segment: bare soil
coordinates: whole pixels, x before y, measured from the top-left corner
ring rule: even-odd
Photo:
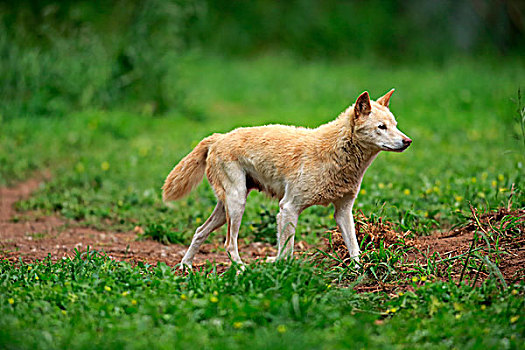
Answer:
[[[172,267],[179,263],[187,247],[183,245],[173,244],[167,245],[151,240],[137,240],[137,232],[104,232],[80,226],[56,216],[41,216],[36,213],[18,213],[13,204],[30,196],[47,177],[41,176],[9,188],[0,187],[0,260],[32,262],[50,256],[53,260],[75,256],[75,249],[82,251],[87,248],[104,251],[109,257],[119,260],[134,262],[140,261],[154,265],[161,261]],[[356,214],[355,222],[359,240],[379,248],[379,244],[392,245],[401,245],[411,247],[406,253],[406,260],[419,264],[426,264],[429,257],[436,256],[443,259],[459,256],[468,253],[476,232],[488,231],[498,228],[502,234],[498,246],[501,252],[498,267],[508,282],[523,280],[525,275],[525,209],[512,211],[503,208],[496,212],[480,215],[473,211],[473,218],[464,226],[449,232],[437,232],[430,236],[420,237],[411,232],[397,232],[392,224],[380,218],[373,222],[361,213]],[[230,261],[219,243],[209,243],[203,245],[194,262],[194,266],[203,267],[209,261],[218,263],[219,269],[226,269]],[[257,242],[248,244],[241,244],[239,248],[242,257],[247,263],[275,254],[275,248],[269,244]],[[349,263],[350,258],[339,232],[334,229],[331,242],[324,248],[339,257],[345,263]],[[449,269],[455,277],[459,277],[462,269],[459,259],[453,259],[447,264],[442,264],[442,269]],[[313,254],[310,248],[303,242],[296,242],[297,253]],[[474,249],[486,243],[479,233]],[[518,224],[510,225],[506,219],[510,215],[518,219]],[[486,270],[480,269],[478,275],[482,279],[489,274]]]
[[[45,175],[21,183],[14,187],[0,187],[0,260],[32,262],[50,256],[52,260],[75,256],[75,250],[84,251],[89,246],[91,250],[102,250],[110,257],[119,260],[134,262],[141,261],[155,266],[158,262],[163,262],[170,266],[178,265],[184,254],[187,246],[175,244],[165,245],[152,239],[137,240],[137,232],[103,232],[91,228],[81,227],[78,223],[66,221],[58,216],[40,216],[36,213],[29,212],[19,213],[15,210],[14,204],[18,201],[29,197],[45,179]],[[229,260],[221,245],[216,244],[203,244],[194,261],[194,266],[199,267],[205,265],[207,261],[217,262],[219,266],[229,266]],[[275,250],[271,245],[259,242],[246,245],[240,245],[239,249],[243,259],[247,262],[275,254]]]
[[[490,261],[496,263],[498,269],[508,284],[525,280],[525,209],[512,210],[508,208],[501,208],[496,211],[481,213],[472,208],[472,216],[466,224],[447,232],[436,232],[429,236],[418,236],[411,232],[398,232],[393,224],[380,218],[375,223],[361,213],[356,215],[356,231],[360,242],[364,240],[365,244],[371,244],[378,250],[381,244],[388,248],[397,245],[406,249],[404,253],[405,270],[414,270],[413,266],[427,267],[429,263],[438,262],[434,278],[448,279],[449,276],[458,281],[467,281],[472,284],[479,284],[494,271],[472,257],[476,252],[480,256],[485,256],[490,253]],[[331,240],[326,242],[326,249],[340,259],[339,265],[351,265],[351,260],[341,235],[338,230],[332,230],[331,235]],[[358,290],[370,290],[391,289],[394,285],[385,284],[379,287],[376,282],[368,286],[364,285],[359,286]],[[465,268],[465,262],[472,268]]]

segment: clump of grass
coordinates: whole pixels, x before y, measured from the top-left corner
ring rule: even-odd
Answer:
[[[172,243],[179,244],[183,244],[187,242],[183,233],[171,230],[167,225],[160,223],[149,223],[144,229],[144,234],[139,235],[139,239],[149,238],[160,242],[167,245]]]

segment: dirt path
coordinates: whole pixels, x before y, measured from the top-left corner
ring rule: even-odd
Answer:
[[[160,261],[172,266],[179,263],[187,247],[175,244],[165,245],[153,240],[136,241],[136,232],[103,232],[88,228],[80,227],[74,222],[68,222],[56,216],[38,216],[34,213],[17,213],[14,207],[15,202],[29,197],[39,186],[45,180],[44,176],[26,181],[10,188],[0,187],[0,258],[15,261],[21,259],[26,262],[40,260],[50,255],[53,260],[74,256],[76,249],[83,251],[89,246],[92,250],[101,250],[107,253],[111,258],[128,261],[141,261],[155,265]],[[410,240],[406,235],[395,231],[390,223],[380,221],[373,224],[362,213],[355,215],[359,242],[363,239],[366,231],[368,239],[373,238],[375,246],[381,241],[393,244],[403,237],[405,244],[416,248],[406,257],[416,262],[425,263],[427,258],[437,252],[440,259],[456,256],[467,253],[477,228],[472,220],[467,226],[452,232],[440,233],[425,237],[416,237]],[[511,213],[505,209],[487,214],[479,218],[488,231],[493,226],[500,227],[509,213],[520,220],[522,226],[517,228],[522,235],[513,234],[510,240],[503,239],[500,243],[500,248],[503,253],[498,266],[507,280],[514,281],[524,278],[525,260],[525,209],[517,210]],[[224,268],[229,265],[229,259],[220,245],[207,243],[203,245],[194,262],[194,266],[203,266],[208,261],[215,261]],[[275,254],[274,246],[257,242],[246,245],[241,245],[239,249],[244,260],[250,262],[256,259]],[[349,259],[348,252],[340,238],[332,248],[344,259]],[[296,249],[299,253],[308,251],[309,247],[303,242],[296,242]]]
[[[39,217],[32,213],[17,213],[14,207],[16,202],[29,197],[46,178],[42,177],[26,181],[10,188],[0,187],[0,259],[7,259],[11,261],[17,261],[21,259],[26,262],[42,259],[50,255],[53,260],[75,255],[75,248],[82,251],[89,247],[94,250],[103,250],[109,256],[118,260],[135,261],[141,261],[155,265],[160,261],[172,266],[179,263],[187,247],[175,244],[165,245],[153,240],[136,240],[137,235],[133,232],[120,233],[116,232],[102,232],[89,228],[79,227],[56,216]],[[207,260],[229,265],[228,257],[220,248],[218,244],[204,244],[195,259],[194,266],[204,265]],[[240,246],[241,255],[247,262],[274,252],[274,248],[267,244],[255,243],[246,246]]]

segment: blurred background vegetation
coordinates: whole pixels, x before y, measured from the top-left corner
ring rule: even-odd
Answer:
[[[182,0],[70,1],[20,0],[0,3],[0,114],[5,119],[39,115],[63,115],[71,110],[117,107],[131,108],[150,115],[163,113],[171,109],[187,110],[183,90],[178,83],[178,63],[186,52],[202,52],[226,57],[259,55],[263,53],[282,53],[306,60],[360,60],[384,62],[391,64],[441,64],[462,56],[484,56],[496,60],[506,56],[523,56],[525,52],[525,3],[518,0],[446,0],[418,1],[414,0],[370,1],[304,0],[282,1],[252,0]]]
[[[137,226],[168,241],[188,241],[193,230],[209,215],[216,201],[209,186],[200,186],[193,194],[167,207],[160,199],[160,188],[167,173],[199,140],[213,132],[226,132],[236,127],[277,123],[315,127],[332,119],[367,88],[375,99],[394,86],[397,90],[392,107],[402,130],[415,140],[413,147],[402,155],[386,154],[368,170],[356,208],[387,218],[404,229],[427,234],[438,226],[451,227],[470,215],[469,203],[477,207],[525,206],[523,186],[525,111],[517,112],[516,94],[525,77],[525,55],[524,14],[525,2],[514,0],[353,1],[175,0],[80,1],[24,0],[0,3],[0,185],[15,183],[47,168],[53,177],[30,199],[18,205],[22,209],[38,209],[48,213],[55,212],[97,228],[128,231]],[[258,240],[274,239],[276,202],[254,193],[248,203],[244,221]],[[317,238],[334,222],[330,208],[315,207],[303,212],[299,229]]]

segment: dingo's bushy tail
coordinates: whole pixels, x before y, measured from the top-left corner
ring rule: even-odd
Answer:
[[[206,160],[208,153],[209,146],[215,142],[220,134],[214,134],[202,140],[192,151],[179,162],[168,175],[162,188],[163,192],[163,201],[177,200],[189,193],[192,189],[200,183],[203,177],[206,166]]]

